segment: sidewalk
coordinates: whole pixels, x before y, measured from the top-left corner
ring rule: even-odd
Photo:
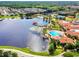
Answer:
[[[19,50],[14,49],[10,49],[0,48],[0,50],[8,51],[12,51],[17,53],[18,55],[18,57],[33,57],[37,56],[38,57],[43,57],[41,56],[34,55],[27,53],[23,52]]]

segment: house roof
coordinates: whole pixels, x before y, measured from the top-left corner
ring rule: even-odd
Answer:
[[[67,27],[65,26],[70,26],[71,24],[72,23],[62,20],[61,19],[58,23],[61,25]]]
[[[64,27],[68,28],[66,29],[79,29],[79,25],[69,25]]]
[[[79,24],[75,25],[74,25],[72,21],[72,23],[62,20],[61,19],[58,23],[62,26],[67,28],[68,29],[79,29]]]
[[[79,9],[79,6],[65,6],[68,7],[75,9]]]
[[[56,36],[51,36],[51,38],[55,40],[58,40],[62,37]]]
[[[72,24],[77,25],[79,25],[79,20],[76,20],[72,21]]]
[[[60,39],[60,42],[63,43],[69,43],[73,44],[74,42],[74,40],[70,38],[66,37],[62,37],[62,39]]]
[[[59,10],[58,14],[62,14],[71,15],[75,13],[75,11],[62,11],[64,12],[60,11]]]
[[[78,37],[79,33],[79,32],[67,31],[65,32],[68,34],[73,35],[77,35]]]
[[[79,29],[79,25],[73,25],[72,28],[75,29]]]

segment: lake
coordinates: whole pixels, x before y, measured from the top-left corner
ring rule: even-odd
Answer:
[[[32,21],[39,22],[39,24],[43,24],[44,26],[43,21],[41,18],[34,18],[32,19],[6,19],[2,21],[0,21],[0,45],[3,46],[14,46],[22,48],[28,47],[29,48],[33,51],[38,52],[43,51],[47,51],[48,45],[48,40],[43,40],[39,32],[30,30],[30,28],[34,26],[33,24],[32,26],[32,22],[34,22]]]

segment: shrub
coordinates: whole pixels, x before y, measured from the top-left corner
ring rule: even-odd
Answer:
[[[54,39],[50,38],[49,49],[48,48],[49,54],[49,55],[53,55],[53,54],[57,47],[56,46],[56,41],[55,43]]]
[[[61,44],[59,40],[57,40],[57,45],[60,46]]]
[[[3,57],[12,57],[12,53],[11,55],[12,52],[10,51],[6,51],[3,53]]]
[[[77,48],[77,52],[79,53],[79,48]]]
[[[0,50],[0,57],[3,57],[3,50]]]
[[[71,52],[67,52],[62,55],[65,57],[74,57],[74,54]]]
[[[79,41],[77,41],[75,45],[77,49],[79,46]]]
[[[72,44],[66,44],[65,49],[70,49],[71,50],[75,48],[76,47]]]
[[[47,33],[47,29],[45,29],[47,28],[43,29],[43,34],[46,34]]]
[[[12,56],[13,57],[17,57],[18,56],[16,52],[15,54],[13,51]]]
[[[54,43],[50,44],[48,51],[49,51],[49,55],[52,55],[54,53],[55,47],[54,49],[54,44],[52,44]]]
[[[9,53],[11,53],[7,51],[3,53],[3,57],[9,57]]]
[[[60,49],[56,49],[54,53],[54,56],[57,55],[61,54],[63,51],[63,49],[61,47]]]

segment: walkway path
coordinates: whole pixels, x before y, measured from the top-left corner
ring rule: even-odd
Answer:
[[[10,49],[6,48],[8,49],[2,48],[0,48],[0,50],[8,51],[12,51],[17,53],[18,55],[18,57],[45,57],[47,56],[42,56],[34,55],[27,53],[23,52],[19,50],[14,49]],[[56,56],[52,56],[55,57],[63,57],[63,55],[65,52],[62,53]]]
[[[0,50],[8,51],[12,51],[17,53],[18,55],[18,57],[33,57],[38,55],[34,55],[27,53],[14,49],[10,49],[0,48]],[[41,57],[43,56],[39,56],[37,57]]]

